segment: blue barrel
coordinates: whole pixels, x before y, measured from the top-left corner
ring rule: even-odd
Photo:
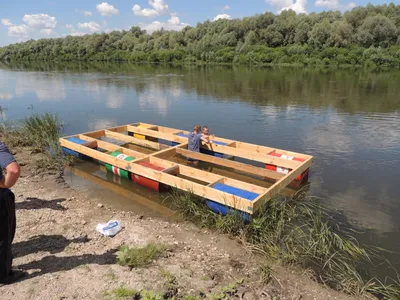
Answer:
[[[78,152],[64,147],[62,147],[62,150],[65,154],[73,156],[83,160],[89,159],[91,158]],[[67,140],[74,143],[75,143],[79,145],[90,146],[90,142],[74,137],[69,137],[65,139]],[[92,147],[92,149],[95,149],[97,147]]]
[[[178,136],[183,137],[185,138],[188,138],[188,134],[182,133],[178,133],[174,135]],[[172,140],[171,144],[172,142],[172,146],[176,146],[180,144],[181,143],[173,142]]]
[[[218,183],[214,185],[213,184],[212,188],[230,194],[252,201],[257,198],[259,194],[248,191],[221,183]],[[246,223],[250,222],[251,218],[250,214],[228,207],[220,203],[210,200],[206,201],[208,207],[214,212],[220,214],[224,216],[231,212],[236,213],[241,217],[242,217],[245,222]]]

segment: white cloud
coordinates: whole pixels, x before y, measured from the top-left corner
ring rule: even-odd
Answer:
[[[86,29],[90,31],[91,32],[101,31],[101,27],[98,23],[94,22],[87,22],[85,23],[78,23],[78,27],[82,29]]]
[[[13,26],[12,22],[10,21],[12,20],[7,19],[3,19],[1,20],[3,25],[6,26]]]
[[[292,10],[296,12],[298,14],[303,13],[307,13],[306,9],[307,1],[308,0],[266,0],[266,2],[270,4],[272,6],[277,8],[278,9],[278,13],[280,13],[285,10]],[[316,0],[319,1],[321,0]],[[328,1],[330,0],[325,0]]]
[[[186,27],[186,26],[190,26],[189,24],[180,22],[180,20],[176,13],[171,13],[171,18],[166,22],[168,23],[163,22],[155,21],[150,24],[142,26],[140,26],[148,32],[151,33],[160,29],[163,28],[166,30],[179,31]]]
[[[225,5],[222,10],[223,11],[229,10],[230,8],[230,6],[229,5]]]
[[[47,36],[55,34],[54,30],[50,28],[44,28],[46,29],[41,29],[40,32],[42,35],[47,35]]]
[[[351,2],[346,5],[343,5],[339,3],[339,0],[316,0],[315,5],[315,6],[320,7],[325,7],[331,9],[342,9],[346,10],[347,9],[351,9],[357,6],[358,5],[353,2]]]
[[[215,21],[222,19],[228,19],[228,20],[232,19],[230,15],[226,14],[220,14],[218,15],[212,20]]]
[[[71,31],[75,30],[75,27],[71,24],[67,24],[65,27],[68,29],[73,30]]]
[[[34,28],[55,28],[57,23],[56,17],[52,17],[47,14],[33,14],[31,15],[24,15],[23,20],[29,27]]]
[[[137,4],[134,5],[132,9],[134,13],[134,15],[146,17],[152,17],[167,13],[168,13],[169,9],[168,5],[166,4],[165,4],[164,0],[149,0],[148,2],[151,7],[154,7],[150,9],[148,8],[141,9],[141,7]]]
[[[97,5],[96,7],[99,13],[103,16],[108,16],[117,15],[119,12],[119,10],[114,7],[114,6],[107,3],[108,2],[104,2],[102,3]]]
[[[32,30],[31,28],[24,24],[20,25],[16,25],[10,26],[8,28],[8,35],[14,37],[24,38],[28,37],[28,35]]]
[[[84,16],[92,16],[92,12],[88,11],[83,11]]]
[[[353,2],[351,2],[347,4],[346,8],[350,10],[358,6],[357,5],[357,4]]]
[[[320,7],[326,7],[331,9],[335,9],[339,7],[340,5],[338,0],[318,0],[315,2],[315,6]]]
[[[83,36],[89,33],[81,32],[73,32],[67,35],[76,36]]]

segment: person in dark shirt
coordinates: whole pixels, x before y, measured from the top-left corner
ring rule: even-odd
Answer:
[[[24,275],[26,274],[20,271],[12,270],[12,258],[11,245],[14,238],[16,228],[15,207],[15,197],[10,189],[17,181],[20,175],[20,168],[19,166],[5,144],[0,141],[0,286],[3,285],[12,283]],[[4,175],[4,170],[6,171]]]
[[[201,126],[197,124],[194,128],[193,132],[189,133],[188,138],[188,150],[191,151],[196,152],[200,152],[201,142],[203,141],[207,143],[210,143],[209,137],[204,136],[201,132]],[[198,160],[188,158],[188,163],[191,163],[195,165],[198,165]]]

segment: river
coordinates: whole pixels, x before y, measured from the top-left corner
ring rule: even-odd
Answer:
[[[224,66],[160,66],[107,63],[20,63],[11,65],[0,64],[0,102],[3,121],[18,120],[33,113],[54,112],[65,122],[64,135],[71,134],[135,122],[144,122],[189,130],[196,124],[206,125],[218,136],[313,155],[315,160],[311,168],[309,194],[320,198],[321,202],[339,216],[343,225],[355,230],[361,243],[378,246],[400,252],[400,193],[398,187],[400,180],[400,72],[384,73],[375,73],[362,70],[313,70],[298,68],[240,68]],[[393,260],[399,260],[399,255],[393,255]]]

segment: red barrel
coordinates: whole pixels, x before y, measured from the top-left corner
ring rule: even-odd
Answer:
[[[165,185],[156,181],[140,175],[134,174],[132,173],[131,177],[132,181],[133,181],[138,184],[158,192],[161,192],[167,189],[168,186]],[[138,162],[139,165],[159,171],[160,171],[164,170],[164,168],[147,162]]]
[[[284,159],[288,160],[292,160],[302,162],[306,161],[304,160],[306,159],[299,158],[278,153],[274,151],[268,154],[270,155]],[[293,170],[286,168],[273,165],[269,164],[266,164],[266,168],[270,170],[275,171],[282,174],[287,174]],[[308,175],[309,169],[307,169],[300,175],[299,175],[294,179],[298,181],[303,181],[304,177]]]

